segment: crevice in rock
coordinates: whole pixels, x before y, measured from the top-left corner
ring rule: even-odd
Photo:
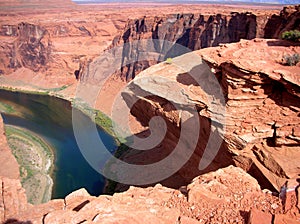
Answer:
[[[272,155],[268,154],[268,152],[266,152],[255,147],[254,146],[253,152],[259,162],[263,164],[265,168],[266,168],[273,173],[279,177],[286,178],[288,178],[287,174],[284,171],[280,165],[273,159]]]
[[[45,224],[45,221],[46,217],[49,213],[45,214],[44,213],[42,220],[42,224]]]
[[[100,214],[96,214],[92,219],[92,222],[96,221],[95,220],[99,215]]]
[[[298,178],[297,181],[299,184],[295,189],[296,199],[297,200],[296,203],[296,208],[297,206],[299,213],[300,211],[300,178]]]
[[[272,215],[272,217],[271,224],[275,224],[275,215]]]
[[[181,224],[181,216],[178,216],[177,220],[176,220],[175,224]]]
[[[77,211],[79,211],[86,205],[91,201],[87,200],[83,202],[74,208],[73,211],[79,212]]]
[[[277,192],[277,191],[272,184],[265,176],[257,166],[253,163],[252,164],[249,170],[248,171],[249,174],[256,179],[261,187],[261,189],[267,189],[273,192]]]
[[[2,185],[1,194],[3,206],[3,220],[7,219],[6,218],[6,209],[4,197],[4,192],[3,194],[4,190],[4,183],[1,179]]]
[[[273,136],[266,139],[266,141],[267,145],[271,147],[275,147],[276,145],[277,132],[276,134],[277,131],[276,122],[270,127],[273,129]]]
[[[67,206],[67,204],[66,199],[62,199],[64,200],[64,203],[63,210],[66,210]]]

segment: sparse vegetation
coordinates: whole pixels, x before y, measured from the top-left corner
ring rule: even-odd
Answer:
[[[15,112],[14,108],[12,106],[2,102],[0,102],[0,113],[6,113],[10,114]]]
[[[168,57],[170,58],[167,58],[165,62],[167,63],[165,64],[172,64],[172,58]]]
[[[45,90],[47,92],[58,92],[63,90],[69,87],[68,85],[63,85],[63,86],[55,88],[47,89],[42,89]]]
[[[283,56],[282,63],[283,65],[294,66],[299,62],[300,62],[300,55],[297,53],[296,53],[292,55],[287,55]]]
[[[9,125],[5,125],[5,132],[7,136],[8,142],[13,154],[18,162],[20,166],[20,170],[21,182],[26,191],[29,202],[34,204],[48,201],[50,198],[52,187],[48,182],[50,178],[49,174],[51,169],[50,170],[50,166],[53,162],[54,158],[53,152],[50,146],[39,137],[31,132],[25,129]]]
[[[92,119],[93,119],[94,116],[94,122],[99,126],[107,133],[112,136],[116,139],[118,144],[119,144],[126,141],[118,135],[117,137],[113,129],[113,122],[110,117],[107,116],[107,115],[100,111],[92,108],[87,104],[83,101],[79,99],[76,99],[72,101],[72,107],[73,107],[79,110]]]
[[[282,33],[282,39],[293,41],[295,41],[299,42],[300,40],[300,31],[298,30],[289,30],[291,31],[286,31]]]

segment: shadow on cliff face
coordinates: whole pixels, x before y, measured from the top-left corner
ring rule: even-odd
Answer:
[[[283,18],[277,15],[272,15],[271,18],[269,18],[264,29],[264,38],[269,39],[274,38],[278,38],[279,34],[277,29],[274,28],[278,27],[278,24],[281,24],[283,22]]]
[[[280,38],[280,36],[284,31],[295,30],[299,30],[300,28],[300,10],[299,6],[295,5],[296,6],[287,6],[283,8],[279,15],[274,14],[268,20],[264,28],[264,38],[269,39],[275,39]]]
[[[183,124],[179,125],[176,121],[179,117],[179,113],[173,105],[165,99],[156,96],[147,97],[147,100],[138,100],[131,109],[131,114],[135,116],[143,126],[148,127],[151,117],[158,116],[164,119],[167,127],[167,132],[162,141],[149,150],[138,150],[130,148],[120,157],[120,159],[130,164],[146,165],[155,163],[164,159],[172,153],[177,145],[182,134],[181,126],[186,125],[195,125],[193,122],[193,118],[186,120]],[[199,164],[201,159],[205,159],[209,160],[211,158],[203,158],[203,154],[206,149],[208,141],[211,135],[218,135],[217,131],[213,131],[214,128],[209,118],[199,116],[200,128],[198,135],[198,140],[195,148],[191,156],[179,170],[172,174],[167,178],[158,182],[166,187],[177,189],[190,183],[196,176],[225,167],[233,164],[232,157],[228,151],[225,142],[222,142],[217,154],[209,165],[203,170],[199,170]],[[137,134],[139,138],[147,138],[152,132],[148,129]],[[115,191],[123,191],[127,190],[129,186],[118,184]],[[186,140],[188,145],[189,136],[194,136],[195,132],[183,133],[188,136]],[[143,186],[142,187],[154,186],[157,182],[156,182],[152,184]],[[208,152],[208,157],[212,157],[213,153]],[[157,106],[153,108],[153,102]],[[148,103],[150,99],[152,103]],[[168,164],[171,166],[175,164]]]
[[[267,41],[268,46],[280,46],[285,47],[296,46],[300,46],[300,42],[289,41],[283,40],[269,40],[271,41]]]
[[[255,15],[251,13],[232,13],[232,17],[229,22],[228,27],[229,43],[233,42],[237,42],[241,40],[242,39],[246,39],[250,40],[255,38],[256,37],[257,29],[257,20],[256,15]]]
[[[129,44],[139,40],[150,38],[154,40],[163,40],[175,43],[174,46],[167,50],[165,45],[158,44],[159,42],[153,43],[156,52],[165,52],[164,56],[166,56],[159,61],[169,58],[173,58],[191,51],[198,50],[204,48],[217,46],[222,43],[228,43],[237,42],[243,39],[253,39],[257,37],[257,32],[260,28],[257,22],[257,16],[249,12],[243,13],[233,12],[229,17],[221,14],[212,15],[208,16],[204,15],[188,14],[168,15],[165,17],[158,18],[150,17],[137,20],[129,20],[122,34],[116,37],[110,48],[116,47],[126,43],[128,43],[123,51],[122,62],[121,71],[119,75],[129,81],[135,77],[140,71],[144,70],[152,65],[157,64],[158,61],[154,62],[141,61],[139,52],[136,44]],[[175,45],[180,45],[186,47],[188,51],[178,53],[178,47]],[[133,59],[138,62],[127,64],[127,62]]]

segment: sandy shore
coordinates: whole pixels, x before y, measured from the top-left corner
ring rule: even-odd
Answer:
[[[34,133],[26,129],[25,129],[10,125],[6,125],[5,130],[9,145],[20,166],[20,171],[21,181],[24,188],[25,188],[27,197],[29,202],[33,204],[38,204],[46,202],[50,200],[52,191],[53,181],[51,177],[50,177],[52,165],[54,160],[54,156],[53,149],[44,140]]]

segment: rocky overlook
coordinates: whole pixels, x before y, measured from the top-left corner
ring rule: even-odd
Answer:
[[[299,52],[299,46],[285,46],[285,41],[256,39],[251,41],[243,41],[214,48],[208,48],[192,53],[203,59],[218,78],[225,94],[227,113],[227,129],[221,149],[221,155],[217,156],[205,174],[197,173],[199,160],[203,149],[203,141],[198,143],[198,147],[186,165],[172,177],[162,185],[172,185],[173,189],[160,185],[144,188],[133,187],[122,193],[116,193],[112,196],[103,195],[98,197],[92,197],[83,189],[72,193],[64,199],[53,200],[45,204],[33,206],[26,203],[26,196],[18,180],[2,178],[2,209],[1,218],[8,223],[30,222],[35,223],[188,223],[254,223],[263,220],[267,223],[299,223],[299,182],[297,181],[299,170],[297,161],[299,148],[297,129],[299,125],[299,80],[297,76],[298,66],[287,67],[278,62],[282,52]],[[145,126],[154,114],[163,117],[172,133],[167,135],[162,143],[150,157],[134,152],[126,153],[123,159],[132,162],[147,163],[146,159],[156,159],[172,148],[177,137],[179,113],[171,109],[170,101],[176,104],[176,95],[164,94],[164,83],[156,82],[155,88],[162,85],[158,96],[140,100],[131,111]],[[209,119],[209,107],[196,102],[205,102],[199,86],[176,66],[176,60],[188,60],[192,58],[187,54],[174,59],[171,65],[165,62],[151,67],[140,74],[140,78],[147,77],[164,76],[165,78],[176,82],[195,104],[199,110],[199,118],[203,125],[200,134],[203,139],[211,131],[207,130]],[[150,82],[140,82],[141,79],[135,79],[130,83],[131,87],[125,98],[128,102],[132,97],[140,95],[141,91],[151,91]],[[273,196],[269,190],[262,191],[261,187],[281,191],[281,197]],[[251,65],[248,59],[251,52],[255,52],[256,62]],[[273,66],[271,71],[264,67],[267,62]],[[175,184],[178,180],[181,187],[176,190]],[[284,183],[287,190],[278,189]],[[242,168],[228,166],[228,162]],[[279,128],[274,135],[274,127]],[[219,55],[226,55],[225,59]],[[229,160],[224,163],[224,158]]]
[[[131,187],[126,191],[112,195],[91,196],[83,189],[73,192],[64,199],[56,199],[44,204],[34,206],[28,203],[19,179],[18,165],[9,151],[1,120],[0,131],[1,168],[0,173],[0,221],[4,223],[173,223],[181,224],[206,223],[271,223],[275,224],[300,222],[299,176],[300,120],[300,96],[299,63],[294,66],[287,66],[282,64],[283,55],[300,53],[300,44],[274,39],[262,39],[256,37],[268,37],[277,38],[285,29],[286,24],[294,29],[299,28],[299,7],[285,8],[281,14],[271,17],[244,12],[238,12],[216,15],[178,14],[130,20],[125,19],[133,12],[128,10],[125,16],[115,12],[110,21],[103,20],[106,16],[91,13],[88,17],[90,22],[84,22],[87,17],[73,10],[76,19],[71,19],[71,15],[64,14],[53,23],[45,20],[38,22],[27,18],[28,22],[21,22],[22,14],[14,23],[11,19],[2,19],[0,32],[1,38],[0,62],[1,78],[14,87],[20,87],[17,83],[49,87],[77,83],[74,74],[82,74],[81,81],[93,82],[93,74],[87,72],[97,69],[84,70],[97,64],[97,54],[107,48],[133,40],[155,36],[180,43],[196,51],[150,67],[142,72],[128,84],[129,88],[122,95],[128,104],[139,97],[130,113],[145,127],[139,135],[145,137],[149,136],[149,122],[153,116],[161,116],[167,124],[167,135],[158,146],[146,151],[129,150],[120,158],[131,163],[146,164],[160,160],[171,153],[180,136],[182,115],[174,106],[196,109],[201,126],[195,149],[190,159],[171,177],[154,186]],[[177,62],[189,64],[193,54],[207,65],[206,69],[217,79],[224,96],[226,113],[213,115],[226,118],[226,132],[221,134],[218,119],[212,121],[212,108],[201,86],[186,73],[176,66]],[[210,154],[204,152],[210,134],[222,140],[219,151],[206,169],[202,170],[197,169],[202,158],[210,158]],[[141,65],[140,69],[124,69],[123,77],[128,77],[128,81],[144,68],[157,63],[148,61]],[[181,91],[172,91],[176,87],[168,85],[170,81]],[[159,82],[155,77],[163,77],[164,82]],[[124,190],[122,185],[118,185],[116,190]],[[141,82],[145,77],[151,82]],[[140,97],[144,94],[153,95],[149,97]],[[236,43],[226,44],[228,40]],[[215,47],[197,50],[209,46]],[[135,75],[127,72],[134,71]]]
[[[299,87],[298,66],[285,66],[279,63],[284,54],[300,53],[300,46],[285,46],[286,41],[255,39],[251,41],[244,41],[234,44],[227,44],[220,47],[204,49],[196,52],[211,68],[220,81],[226,102],[226,133],[224,137],[224,142],[214,162],[210,165],[209,169],[214,169],[233,163],[243,168],[257,178],[261,186],[279,191],[281,186],[285,183],[286,179],[298,179],[299,171],[298,163],[299,135],[298,131],[299,121]],[[193,56],[184,56],[174,61],[174,65],[165,63],[154,66],[142,73],[143,77],[150,78],[146,83],[141,79],[133,80],[123,95],[126,101],[134,101],[137,96],[152,95],[156,97],[144,98],[142,96],[130,112],[143,124],[147,125],[151,118],[156,115],[166,118],[170,132],[155,154],[163,157],[167,148],[175,148],[180,135],[180,112],[175,110],[174,104],[182,105],[184,101],[180,98],[187,96],[186,108],[193,102],[198,109],[201,123],[200,139],[207,139],[210,125],[210,109],[200,87],[189,75],[181,74],[180,69],[176,64],[177,60],[183,61]],[[189,160],[190,164],[186,166],[177,173],[182,181],[186,178],[187,182],[199,172],[196,168],[200,159],[203,155],[206,141],[200,141],[191,159]],[[144,155],[153,152],[146,152],[134,153],[124,156],[131,162],[141,161],[142,158],[150,159],[152,155]],[[171,83],[177,82],[179,90],[172,95],[164,81],[159,82],[155,77],[164,77]],[[163,151],[162,156],[158,153]],[[178,92],[182,92],[182,97]]]

